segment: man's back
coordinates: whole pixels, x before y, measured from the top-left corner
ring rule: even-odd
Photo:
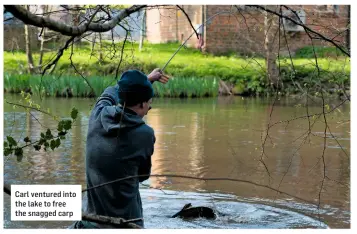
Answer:
[[[114,106],[118,101],[117,92],[118,88],[111,87],[106,89],[102,96],[97,103],[90,117],[87,141],[86,166],[87,188],[118,179],[140,174],[145,175],[150,174],[151,164],[151,157],[155,140],[153,129],[146,124],[134,111],[118,106]],[[142,207],[139,189],[139,182],[149,177],[128,179],[120,182],[110,184],[94,189],[88,190],[88,203],[87,212],[95,214],[127,219],[142,218]],[[138,222],[139,225],[143,225],[143,222]]]

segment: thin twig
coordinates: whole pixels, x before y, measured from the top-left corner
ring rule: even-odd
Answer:
[[[120,60],[116,69],[116,73],[115,77],[116,81],[118,79],[119,69],[123,59],[125,45],[128,37],[129,32],[128,29],[121,25],[120,25],[126,32],[126,34],[122,45],[121,52]]]
[[[269,186],[246,180],[222,177],[198,177],[181,175],[169,174],[155,174],[149,175],[145,174],[147,175],[139,175],[124,177],[126,178],[121,178],[104,183],[88,188],[82,190],[82,192],[85,192],[90,190],[95,189],[111,184],[130,179],[150,176],[151,177],[171,177],[176,178],[191,179],[195,180],[212,181],[229,181],[234,182],[245,183],[268,189],[294,198],[298,200],[304,201],[304,202],[313,204],[313,202],[296,196],[283,191],[278,190]]]
[[[55,65],[61,57],[63,54],[64,50],[65,50],[69,47],[70,43],[72,43],[75,38],[75,36],[73,36],[68,40],[67,40],[65,44],[62,48],[61,47],[57,53],[57,55],[55,59],[49,64],[45,67],[42,73],[42,77],[45,75],[46,71],[52,67],[52,65]],[[42,85],[42,78],[41,79],[41,83]],[[40,86],[41,89],[41,85]]]
[[[192,24],[191,20],[187,13],[186,12],[180,5],[176,5],[177,7],[178,8],[184,13],[191,27],[194,31],[196,35],[197,39],[199,39],[199,36],[196,30]]]
[[[50,116],[53,117],[53,115],[47,112],[37,108],[33,107],[20,104],[16,103],[10,102],[6,100],[5,102],[8,104],[22,107],[26,109],[30,109],[35,110]]]
[[[79,74],[85,81],[90,88],[93,95],[94,97],[95,95],[95,91],[94,89],[89,82],[83,75],[76,67],[73,62],[72,58],[73,52],[73,43],[72,45],[72,49],[71,54],[69,60],[70,58],[71,66],[73,67],[77,74]]]

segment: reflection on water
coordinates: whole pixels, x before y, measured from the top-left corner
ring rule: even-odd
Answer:
[[[229,222],[229,228],[320,227],[316,222],[319,216],[332,228],[350,228],[350,125],[340,123],[349,119],[349,105],[341,106],[339,111],[328,116],[329,128],[326,139],[326,147],[323,160],[322,155],[324,147],[325,126],[322,119],[315,122],[311,129],[311,134],[307,137],[308,119],[300,119],[271,126],[266,140],[264,131],[269,123],[295,118],[306,114],[306,109],[293,107],[299,102],[292,100],[281,100],[274,108],[274,113],[270,116],[271,107],[268,100],[231,98],[186,100],[174,99],[156,99],[150,112],[145,121],[154,128],[156,136],[155,151],[152,160],[152,174],[176,174],[192,176],[217,177],[230,177],[268,185],[317,204],[320,189],[324,173],[323,162],[325,162],[326,176],[321,196],[321,208],[318,212],[315,205],[308,204],[280,195],[273,191],[242,183],[191,180],[176,178],[151,178],[143,184],[152,188],[143,187],[142,192],[144,206],[145,222],[147,227],[196,228],[208,227],[213,228],[226,228]],[[89,113],[94,99],[61,99],[47,98],[40,104],[45,109],[50,108],[57,115],[68,116],[71,108],[76,105],[80,112],[77,122],[60,148],[54,151],[39,152],[26,148],[24,160],[18,164],[14,158],[5,158],[4,173],[5,182],[11,184],[81,184],[85,187],[85,145]],[[34,138],[47,128],[56,129],[57,123],[50,117],[38,112],[26,113],[21,109],[4,104],[4,135],[12,135],[15,139],[20,140],[27,136]],[[188,222],[166,219],[166,215],[174,213],[186,203],[196,200],[200,205],[204,196],[210,196],[208,205],[228,214],[226,218],[213,223],[203,220]],[[10,197],[5,195],[5,227],[63,227],[68,223],[10,222]],[[174,196],[168,196],[155,188],[181,192]],[[230,199],[222,201],[213,194],[231,194]],[[318,106],[310,106],[309,113],[319,113],[322,109]],[[16,100],[18,96],[6,95],[5,99]],[[264,156],[262,155],[261,146],[265,140]],[[192,197],[189,192],[201,192]],[[260,161],[264,160],[269,172]]]

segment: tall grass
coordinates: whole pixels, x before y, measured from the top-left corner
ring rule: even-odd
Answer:
[[[31,75],[24,74],[22,75],[16,75],[4,74],[4,87],[6,91],[17,93],[22,92],[20,91],[25,90],[30,87],[30,77]]]
[[[90,88],[86,81],[82,77],[76,76],[69,76],[67,75],[58,77],[54,75],[46,75],[41,79],[41,75],[32,75],[22,74],[18,75],[12,74],[4,74],[4,87],[7,92],[18,93],[22,91],[26,91],[31,92],[35,94],[40,94],[48,96],[58,96],[56,97],[68,96],[81,97],[98,96],[102,93],[104,89],[110,85],[115,84],[115,79],[112,77],[107,77],[91,76],[86,78],[94,91]]]
[[[86,78],[94,92],[92,90],[84,79],[78,76],[60,76],[48,75],[43,77],[41,83],[41,75],[30,75],[24,74],[20,75],[6,74],[4,76],[4,87],[7,92],[18,93],[22,91],[32,92],[34,95],[39,94],[47,96],[64,97],[89,97],[98,96],[103,92],[106,87],[116,84],[116,80],[112,77],[108,76],[98,77],[100,76],[90,76]],[[192,77],[190,78],[172,78],[165,86],[156,82],[153,86],[156,97],[195,97],[216,96],[218,93],[218,84],[217,79],[213,78],[209,79]]]
[[[154,91],[156,96],[161,97],[208,97],[217,96],[218,92],[218,82],[216,78],[201,78],[193,77],[187,78],[184,77],[180,78],[171,78],[169,82],[165,86],[158,83],[154,83],[153,88],[154,86]]]

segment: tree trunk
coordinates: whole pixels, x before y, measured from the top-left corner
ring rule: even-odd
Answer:
[[[29,26],[25,24],[24,27],[25,31],[25,35],[26,51],[27,58],[28,64],[28,72],[32,74],[33,72],[34,74],[34,64],[32,55],[31,46],[31,34],[30,36]],[[27,4],[27,9],[29,12],[29,7]]]
[[[139,51],[143,50],[142,49],[145,33],[145,29],[146,25],[145,27],[146,14],[146,10],[144,9],[141,11],[143,12],[141,25],[140,38]]]
[[[349,54],[350,52],[350,34],[351,24],[350,19],[351,11],[351,7],[349,4],[347,7],[348,15],[347,29],[348,28],[346,35],[346,44]]]
[[[44,50],[44,44],[45,40],[46,28],[43,28],[41,36],[40,52],[39,63],[39,67],[43,66],[42,65]],[[43,14],[47,13],[47,10],[48,6],[46,5],[42,5],[42,12]]]
[[[265,11],[264,13],[265,15],[264,25],[265,39],[264,45],[265,49],[266,68],[267,72],[267,82],[272,86],[278,87],[278,69],[276,64],[277,54],[275,51],[275,36],[277,32],[278,28],[278,17]],[[275,10],[276,6],[272,5],[268,5],[270,6],[266,6],[266,8],[273,10]]]
[[[72,21],[73,21],[73,26],[79,26],[81,13],[80,14],[80,10],[74,10]],[[76,42],[81,42],[81,37],[80,36],[78,37],[73,41]],[[79,8],[81,6],[79,5],[74,5],[75,8]]]
[[[103,60],[103,56],[102,41],[102,36],[100,32],[99,34],[99,60],[102,61]]]
[[[92,38],[92,47],[90,57],[94,55],[95,49],[96,37],[97,33],[94,33],[94,36]]]
[[[44,28],[42,32],[41,39],[40,50],[39,65],[41,68],[42,64],[44,52],[44,48],[45,34],[46,29]]]

